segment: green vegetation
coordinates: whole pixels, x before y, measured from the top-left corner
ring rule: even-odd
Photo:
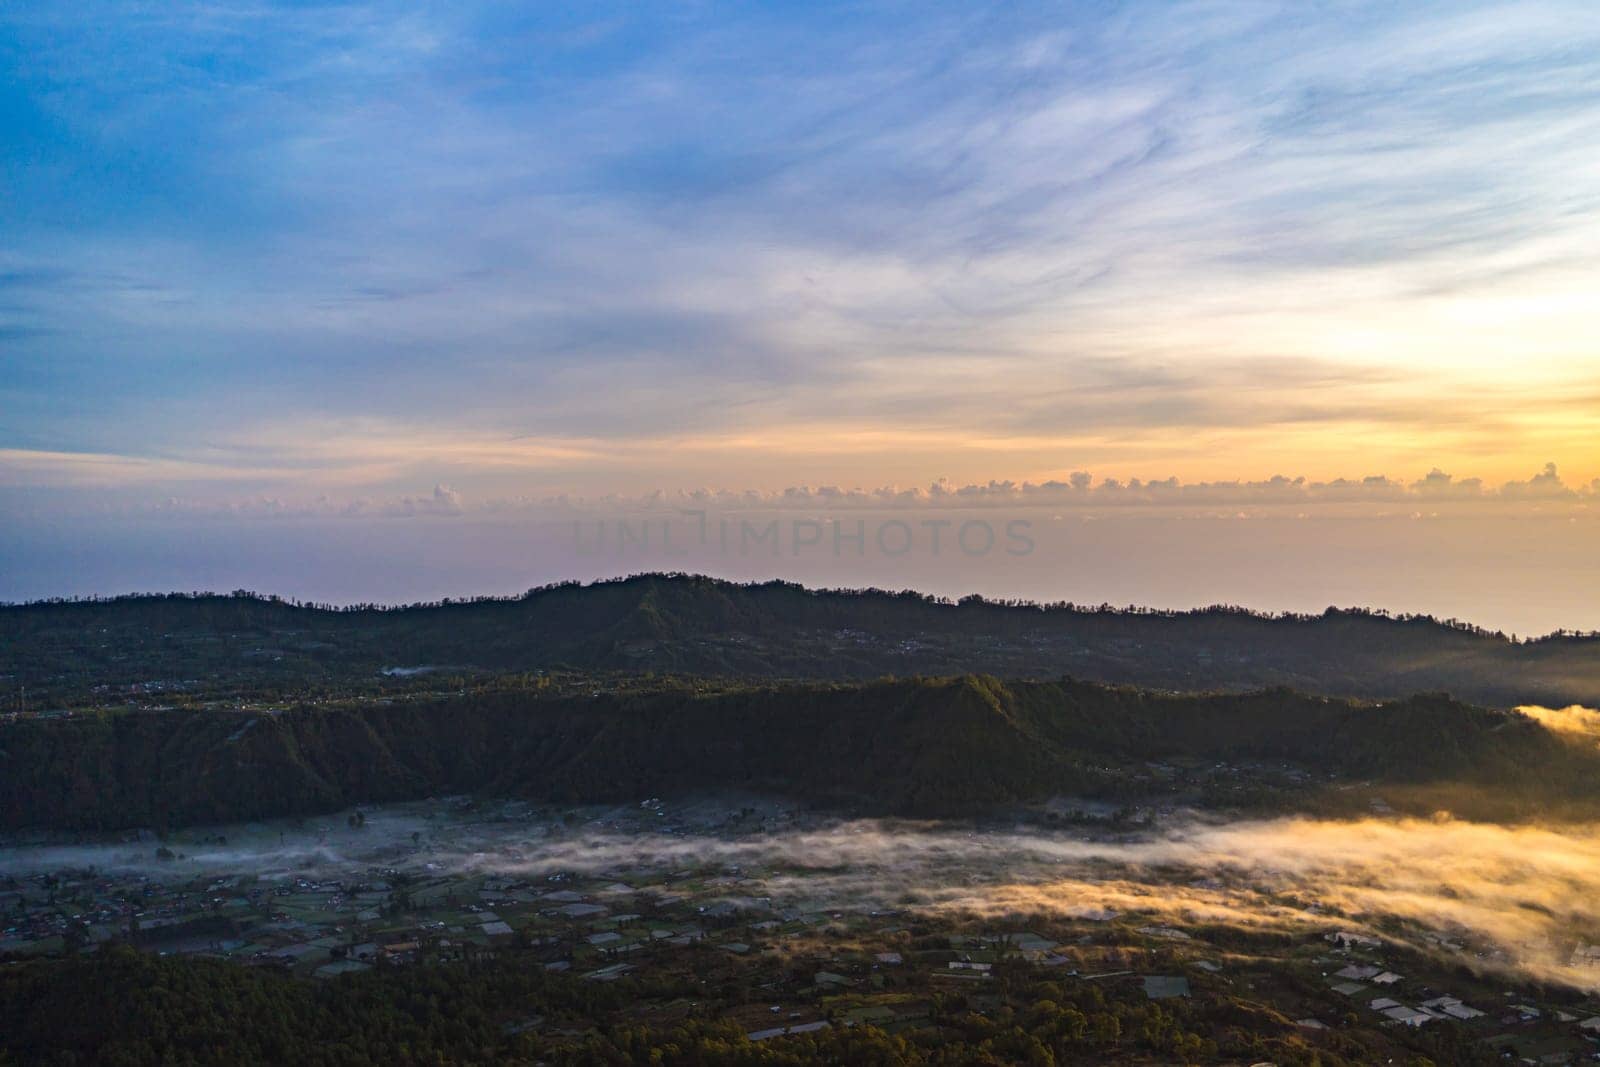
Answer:
[[[1389,1062],[1475,1064],[1495,1061],[1447,1026],[1422,1034],[1357,1027],[1311,1034],[1269,1008],[1221,992],[1189,1000],[1147,1001],[1136,984],[1095,983],[1061,978],[1020,964],[998,966],[996,980],[977,990],[919,991],[919,1026],[890,1031],[866,1022],[755,1042],[723,1010],[747,998],[750,979],[778,974],[729,975],[727,954],[705,949],[688,972],[605,984],[551,975],[516,951],[469,963],[381,969],[318,983],[213,960],[156,958],[116,945],[87,956],[0,967],[0,1063],[61,1064],[278,1064],[477,1063],[769,1065],[832,1064],[1031,1064],[1272,1062],[1302,1067]]]
[[[1559,635],[1523,642],[1447,620],[1332,609],[1319,616],[1265,616],[1226,606],[1182,613],[964,600],[952,603],[910,592],[814,591],[784,582],[743,585],[684,575],[645,575],[584,586],[573,583],[533,590],[520,598],[446,602],[398,608],[325,609],[247,593],[151,596],[0,607],[0,701],[12,708],[44,708],[115,702],[179,703],[207,693],[301,698],[428,689],[459,677],[559,670],[677,673],[744,679],[845,679],[980,672],[1011,678],[1073,677],[1178,690],[1239,690],[1276,686],[1334,695],[1386,700],[1419,691],[1449,691],[1461,699],[1494,705],[1600,703],[1600,642],[1593,636]],[[384,676],[380,671],[398,667],[426,673]]]
[[[862,919],[826,911],[739,915],[703,891],[758,893],[737,866],[686,872],[656,898],[597,871],[590,885],[560,870],[539,885],[483,876],[459,887],[431,864],[419,830],[381,863],[412,855],[427,873],[370,865],[347,885],[299,876],[274,888],[188,870],[178,827],[303,816],[395,801],[468,794],[560,805],[611,803],[676,841],[658,798],[768,794],[844,812],[960,817],[969,837],[989,810],[1094,825],[1093,834],[1117,835],[1171,809],[1338,815],[1449,810],[1469,818],[1594,817],[1600,796],[1600,749],[1514,712],[1469,704],[1600,702],[1600,646],[1589,636],[1522,642],[1449,622],[1354,612],[1271,618],[1229,608],[1177,614],[963,601],[654,575],[584,586],[562,585],[514,599],[338,610],[243,594],[152,597],[0,607],[0,779],[0,830],[159,832],[146,846],[159,876],[119,886],[91,869],[4,881],[14,958],[0,961],[0,1063],[491,1063],[835,1064],[1076,1063],[1494,1063],[1490,1033],[1537,1048],[1573,1035],[1487,1017],[1474,1030],[1440,1015],[1416,1032],[1338,991],[1349,948],[1209,923],[1171,932],[1147,916],[1028,921],[1055,955],[1000,942],[953,919],[878,908]],[[1488,1006],[1497,993],[1420,955],[1405,961],[1408,1004],[1460,987]],[[739,833],[768,833],[747,807],[728,817]],[[363,811],[348,811],[345,834],[374,834]],[[765,1036],[793,1018],[809,1032]],[[609,908],[618,883],[632,912]]]
[[[594,691],[527,680],[521,688],[499,684],[453,696],[301,706],[280,713],[199,711],[93,713],[25,717],[0,725],[0,826],[99,829],[247,820],[459,792],[520,796],[563,803],[616,801],[728,788],[768,790],[799,798],[909,814],[958,814],[1060,794],[1117,798],[1139,789],[1129,771],[1161,759],[1285,762],[1331,776],[1439,791],[1455,787],[1536,808],[1560,801],[1588,803],[1600,789],[1600,753],[1572,746],[1521,714],[1471,707],[1437,695],[1378,705],[1310,697],[1284,690],[1182,697],[1073,681],[1002,683],[989,677],[967,676],[859,684],[711,685],[668,682]],[[1228,781],[1214,800],[1304,806],[1325,794],[1305,784],[1251,793],[1246,781]]]

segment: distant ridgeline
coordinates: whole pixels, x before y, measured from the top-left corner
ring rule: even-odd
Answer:
[[[1560,634],[1524,642],[1449,621],[1334,609],[1317,616],[1267,616],[1227,607],[1177,613],[963,600],[956,604],[914,593],[815,591],[784,582],[744,585],[685,575],[645,575],[586,585],[572,583],[534,590],[524,596],[385,608],[334,609],[304,606],[254,594],[149,596],[0,607],[0,710],[80,705],[136,688],[141,693],[247,692],[295,696],[380,690],[427,666],[467,675],[559,669],[670,673],[755,680],[842,680],[980,672],[1008,678],[1075,678],[1193,692],[1287,686],[1305,692],[1378,699],[1436,690],[1485,705],[1600,703],[1600,638]]]
[[[1003,683],[983,675],[952,678],[755,687],[667,684],[630,691],[559,693],[541,688],[486,690],[442,698],[349,702],[279,712],[158,711],[25,717],[0,726],[0,821],[6,828],[101,829],[229,821],[336,810],[348,806],[462,792],[519,796],[560,803],[617,801],[722,789],[770,791],[870,812],[929,815],[976,814],[991,806],[1069,794],[1116,799],[1148,790],[1150,761],[1174,760],[1196,772],[1234,761],[1204,788],[1221,793],[1190,799],[1304,810],[1340,801],[1366,806],[1369,794],[1343,783],[1384,783],[1385,797],[1442,797],[1458,810],[1485,796],[1524,815],[1594,801],[1600,792],[1600,752],[1564,741],[1518,713],[1481,709],[1435,695],[1376,705],[1304,696],[1288,690],[1183,697],[1072,681]],[[1317,772],[1252,796],[1248,761],[1290,762]]]

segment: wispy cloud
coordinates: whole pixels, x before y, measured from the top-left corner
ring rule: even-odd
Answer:
[[[276,440],[319,423],[372,426],[370,438],[336,434],[353,458],[388,449],[397,425],[423,442],[522,438],[622,456],[680,441],[678,481],[781,486],[795,477],[792,442],[885,442],[854,455],[875,482],[977,477],[998,465],[1041,481],[1078,465],[1169,470],[1202,482],[1284,461],[1327,481],[1368,455],[1389,469],[1469,465],[1497,483],[1556,454],[1588,475],[1600,472],[1594,365],[1592,294],[1599,270],[1600,21],[1587,3],[1360,4],[1319,10],[1292,3],[1068,5],[998,12],[885,6],[854,11],[626,7],[522,15],[471,3],[423,11],[377,1],[344,5],[12,5],[0,18],[0,59],[13,108],[0,121],[0,223],[9,238],[0,256],[0,444],[22,452],[160,455],[199,464],[230,440]],[[530,491],[637,489],[627,466],[583,456],[550,468]],[[692,442],[748,456],[719,476]],[[384,460],[367,472],[382,492],[403,465]],[[475,448],[493,471],[500,446]]]

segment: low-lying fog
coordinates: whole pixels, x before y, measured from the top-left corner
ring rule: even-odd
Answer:
[[[1521,706],[1517,710],[1539,722],[1549,729],[1572,738],[1591,739],[1600,744],[1600,710],[1573,705],[1559,710],[1538,706]]]
[[[1255,929],[1360,929],[1423,949],[1591,989],[1600,988],[1600,972],[1582,950],[1600,939],[1600,824],[1502,827],[1448,818],[1329,821],[1296,818],[1218,823],[1192,816],[1136,836],[1023,824],[1002,828],[879,820],[825,821],[767,801],[721,800],[553,813],[518,804],[477,807],[458,801],[365,809],[366,826],[350,828],[344,816],[184,832],[165,842],[178,858],[158,860],[156,842],[0,848],[0,876],[89,867],[108,875],[139,873],[164,882],[245,872],[269,880],[340,878],[389,867],[427,877],[494,873],[536,879],[562,872],[624,880],[635,886],[659,885],[678,873],[714,871],[727,882],[713,891],[742,906],[820,911],[897,909],[1106,919],[1110,913],[1178,925],[1222,923]]]

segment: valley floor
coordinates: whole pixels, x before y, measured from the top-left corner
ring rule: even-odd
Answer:
[[[914,1051],[964,1019],[979,1030],[1036,1016],[1022,1031],[1075,1029],[1036,1004],[1080,1013],[1084,1031],[1051,1055],[1068,1058],[1080,1039],[1086,1062],[1233,1062],[1247,1033],[1285,1063],[1431,1054],[1437,1062],[1497,1062],[1503,1053],[1552,1064],[1600,1055],[1600,929],[1584,901],[1598,898],[1595,827],[1548,829],[1409,819],[1222,821],[1182,810],[1156,814],[1132,830],[1102,809],[1066,801],[984,823],[910,822],[825,816],[767,796],[723,796],[607,807],[555,808],[461,797],[348,811],[336,816],[234,825],[86,843],[12,844],[0,851],[0,974],[129,945],[178,966],[207,957],[321,986],[390,980],[411,969],[512,965],[554,982],[622,990],[583,1009],[512,997],[483,1005],[500,1039],[543,1059],[623,1023],[656,1033],[704,1020],[772,1049],[845,1030],[884,1031]],[[1115,1034],[1101,1017],[1154,1026],[1153,1035]]]

